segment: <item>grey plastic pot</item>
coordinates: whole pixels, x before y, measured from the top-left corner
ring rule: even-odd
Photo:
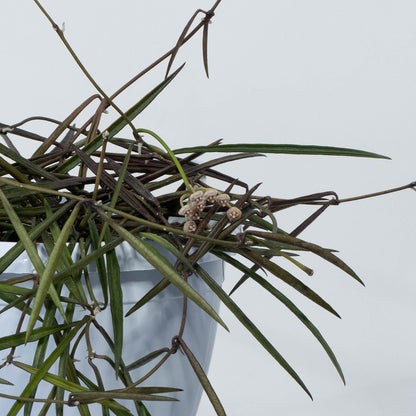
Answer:
[[[156,350],[171,346],[172,337],[176,335],[179,329],[182,315],[183,296],[175,286],[171,285],[143,307],[125,319],[123,355],[126,365]],[[162,367],[144,382],[141,386],[177,387],[184,391],[167,394],[180,400],[176,402],[144,402],[152,416],[192,416],[196,415],[202,392],[202,388],[185,355],[179,351],[167,360]],[[150,289],[161,280],[161,275],[134,250],[126,242],[115,249],[120,266],[123,291],[123,306],[125,313]],[[183,338],[206,372],[212,355],[217,326],[214,320],[192,302],[188,301],[187,320]],[[2,385],[1,389],[4,394],[19,396],[30,378],[25,372],[11,365],[0,370],[0,377],[12,382],[14,386]],[[0,281],[33,272],[33,267],[25,252],[0,276]],[[199,263],[221,285],[224,278],[223,262],[208,253]],[[200,278],[193,275],[189,278],[189,282],[199,294],[205,298],[218,312],[219,300]],[[114,370],[103,360],[94,359],[94,364],[99,367],[106,389],[119,388],[123,386],[115,379]],[[11,309],[0,315],[0,323],[3,334],[13,334],[20,316],[18,311]],[[76,358],[80,360],[76,367],[82,371],[87,371],[91,379],[95,380],[94,375],[87,361],[87,347],[81,344],[77,350]],[[24,346],[19,346],[16,351],[19,361],[32,364],[35,347],[32,342]],[[101,336],[94,330],[91,341],[97,354],[112,356],[111,351]],[[98,314],[96,320],[111,333],[111,315],[108,308]],[[137,380],[145,374],[157,363],[157,359],[131,372],[133,380]],[[42,382],[37,390],[37,397],[47,398],[51,388],[50,383]],[[98,285],[98,275],[94,264],[88,268],[93,285]],[[80,415],[77,407],[64,407],[64,416]],[[11,400],[0,398],[0,408],[6,412],[13,404]],[[0,243],[0,256],[4,255],[15,243]],[[101,414],[100,404],[89,405],[92,415]],[[157,247],[172,263],[176,259],[163,248]],[[47,255],[43,247],[39,245],[38,250],[41,258],[47,261]],[[132,402],[124,400],[123,404],[136,414]],[[32,414],[37,415],[42,405],[35,403]],[[82,318],[86,311],[76,310],[77,315]],[[47,415],[54,415],[56,410],[52,406]],[[51,368],[50,373],[56,373],[56,366]],[[0,300],[0,309],[4,307],[4,302]],[[4,350],[4,357],[8,354],[8,350]]]

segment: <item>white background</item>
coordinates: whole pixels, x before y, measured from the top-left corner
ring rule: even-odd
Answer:
[[[253,142],[315,144],[358,148],[389,155],[392,161],[279,155],[232,164],[226,170],[252,185],[263,181],[262,193],[287,198],[333,189],[342,198],[402,185],[415,180],[416,27],[414,23],[415,1],[395,0],[313,0],[269,1],[223,0],[210,27],[209,42],[210,80],[204,78],[199,35],[178,56],[175,66],[186,61],[185,69],[153,105],[138,118],[135,126],[153,129],[174,147],[209,143],[221,137],[226,143]],[[267,293],[248,282],[234,298],[297,371],[315,396],[313,402],[223,307],[222,315],[231,329],[231,335],[220,329],[209,376],[229,415],[251,414],[297,416],[327,415],[408,416],[416,414],[415,272],[414,268],[416,195],[411,189],[398,194],[333,207],[300,236],[326,247],[336,248],[366,283],[366,289],[335,268],[309,255],[303,261],[316,272],[303,280],[326,299],[343,316],[341,322],[290,291],[285,291],[320,329],[336,353],[347,377],[347,387],[343,386],[326,355],[308,331]],[[166,1],[50,0],[43,3],[58,23],[65,21],[66,36],[92,74],[108,94],[171,47],[195,8],[209,8],[214,1]],[[62,120],[83,100],[95,92],[72,61],[59,39],[32,1],[0,1],[1,123],[13,123],[32,115],[46,115]],[[116,102],[126,110],[163,78],[165,66],[142,80]],[[296,209],[278,216],[280,225],[290,231],[308,214],[309,210]],[[208,401],[204,396],[198,416],[215,415]],[[226,287],[231,288],[240,275],[229,270]]]

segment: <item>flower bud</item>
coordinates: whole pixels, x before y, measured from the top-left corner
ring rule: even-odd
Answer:
[[[195,221],[200,219],[200,214],[198,210],[194,210],[192,213],[192,216],[191,214],[190,219],[194,220]]]
[[[182,206],[178,212],[179,215],[187,217],[191,217],[193,213],[193,209],[191,205],[187,204],[183,206]]]
[[[234,206],[228,209],[226,214],[229,220],[231,221],[235,221],[241,218],[242,213],[240,209]]]
[[[205,201],[203,199],[202,201],[196,204],[195,205],[195,210],[201,212],[205,209],[206,205]]]
[[[216,201],[220,206],[225,207],[227,206],[230,200],[230,196],[227,194],[221,193],[223,194],[219,194],[216,198]]]
[[[196,231],[197,227],[195,221],[189,220],[190,221],[186,221],[183,226],[183,230],[186,232],[188,232],[192,233]]]
[[[205,202],[211,204],[214,202],[217,195],[217,191],[214,189],[207,189],[204,194],[203,198]]]
[[[191,203],[192,204],[197,204],[201,202],[202,202],[204,193],[202,192],[204,191],[199,190],[190,195],[189,200]]]

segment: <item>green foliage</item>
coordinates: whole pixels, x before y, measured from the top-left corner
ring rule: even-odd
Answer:
[[[11,349],[6,363],[32,375],[29,383],[19,395],[7,415],[16,415],[26,402],[25,413],[30,414],[37,386],[42,379],[51,385],[51,392],[40,414],[45,414],[52,402],[57,404],[58,414],[66,406],[77,405],[81,415],[90,415],[88,404],[99,402],[105,415],[112,413],[122,416],[132,414],[117,400],[133,399],[138,415],[150,415],[142,402],[176,400],[164,395],[178,390],[174,386],[145,388],[140,385],[143,380],[132,380],[131,370],[157,359],[149,375],[165,362],[178,348],[184,352],[218,415],[225,415],[225,410],[202,368],[182,336],[186,318],[186,299],[190,299],[213,319],[228,328],[215,310],[189,283],[189,279],[201,278],[248,331],[307,393],[312,395],[297,373],[237,304],[202,267],[200,260],[210,252],[243,274],[236,289],[250,278],[281,302],[303,323],[322,346],[343,382],[344,376],[336,357],[318,329],[294,303],[277,288],[287,285],[332,314],[339,316],[332,307],[298,278],[278,264],[283,256],[308,274],[313,272],[294,257],[305,252],[312,253],[333,264],[362,284],[355,272],[330,250],[296,236],[330,205],[340,203],[334,193],[320,193],[290,200],[256,195],[257,186],[253,187],[218,170],[218,166],[237,160],[271,154],[320,155],[387,158],[378,154],[353,149],[282,144],[222,144],[218,141],[207,146],[173,149],[153,131],[134,126],[134,119],[157,98],[179,74],[184,65],[169,74],[178,50],[199,30],[203,30],[203,54],[205,71],[208,76],[207,44],[209,23],[220,0],[207,12],[197,11],[185,27],[174,48],[132,80],[136,80],[170,56],[165,79],[124,113],[112,101],[131,81],[110,97],[104,94],[82,65],[59,28],[36,1],[78,64],[100,93],[96,110],[84,125],[76,127],[78,119],[97,96],[87,99],[63,121],[46,120],[58,124],[48,138],[24,129],[25,120],[15,125],[0,124],[1,132],[6,144],[0,144],[0,240],[16,243],[0,260],[1,274],[25,251],[35,270],[28,276],[3,280],[0,284],[0,298],[8,304],[0,314],[14,307],[23,316],[30,315],[28,323],[16,322],[16,332],[0,337],[0,349]],[[181,328],[172,328],[173,344],[156,351],[142,351],[133,364],[126,366],[123,356],[123,287],[115,248],[126,242],[160,273],[160,281],[128,311],[127,315],[139,313],[141,308],[172,284],[181,291],[185,300]],[[104,359],[125,387],[108,391],[98,369],[94,364],[95,381],[78,371],[75,355],[82,340],[87,343],[89,359]],[[317,205],[317,211],[290,233],[278,228],[275,216],[277,212],[301,204]],[[25,158],[8,138],[14,135],[41,142],[31,157]],[[25,343],[36,343],[37,349],[32,365],[15,361],[14,350]],[[112,351],[112,356],[96,356],[90,344],[91,331],[98,331]],[[107,307],[111,309],[112,329],[108,334],[95,318],[96,314]],[[100,127],[101,115],[109,105],[119,111],[119,117],[108,126]],[[91,264],[97,267],[100,293],[95,293],[89,281],[88,268]],[[163,246],[177,260],[172,264],[150,242]],[[37,251],[37,244],[43,244],[49,255],[47,263],[43,263]],[[196,161],[203,155],[209,156],[212,152],[228,154],[200,162]],[[82,320],[74,320],[74,308],[82,308],[86,313]],[[60,359],[59,374],[50,374],[50,367]],[[197,15],[202,13],[205,18],[191,30]],[[277,278],[260,276],[259,269],[265,270]],[[53,351],[45,357],[47,345],[53,345]],[[73,256],[75,248],[80,250],[80,257]],[[127,126],[131,133],[122,133]],[[151,143],[155,140],[163,149]]]

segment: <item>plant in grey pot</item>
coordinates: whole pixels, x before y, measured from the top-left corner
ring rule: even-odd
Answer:
[[[174,68],[177,51],[200,30],[203,34],[203,53],[205,69],[208,75],[207,44],[209,23],[221,1],[217,0],[209,11],[197,11],[188,22],[173,48],[110,96],[104,92],[83,65],[69,44],[63,32],[39,2],[35,1],[81,69],[97,90],[97,94],[85,100],[62,121],[46,117],[29,117],[17,123],[0,123],[0,204],[1,271],[0,288],[2,333],[0,349],[8,351],[0,370],[1,401],[8,399],[7,415],[25,414],[88,415],[195,415],[201,393],[205,390],[218,416],[226,413],[206,374],[217,324],[227,329],[217,310],[220,303],[229,309],[248,331],[309,396],[309,390],[297,373],[230,296],[250,278],[281,302],[303,323],[322,346],[343,382],[344,376],[335,355],[317,328],[278,287],[286,284],[336,317],[336,312],[322,297],[284,267],[285,261],[309,276],[313,272],[297,258],[303,252],[313,253],[338,267],[361,284],[360,277],[331,250],[299,238],[300,233],[330,206],[342,203],[334,192],[322,192],[291,199],[284,199],[261,194],[260,187],[227,174],[223,164],[270,154],[295,154],[385,158],[375,153],[345,148],[275,144],[224,144],[218,139],[207,145],[174,149],[154,131],[137,125],[135,120],[178,76],[184,65]],[[167,64],[166,76],[125,112],[113,100],[132,84],[165,60]],[[293,230],[283,230],[278,225],[275,214],[282,210],[304,204],[317,206],[316,211],[306,219],[302,218]],[[228,295],[222,288],[224,262],[243,275]],[[53,126],[49,135],[32,130],[27,125],[34,120]],[[101,116],[111,106],[119,115],[109,124],[102,123]],[[386,192],[414,187],[414,183]],[[86,118],[85,113],[94,105],[96,109]],[[25,156],[28,148],[33,149],[30,156]],[[276,280],[264,276],[264,270]]]

